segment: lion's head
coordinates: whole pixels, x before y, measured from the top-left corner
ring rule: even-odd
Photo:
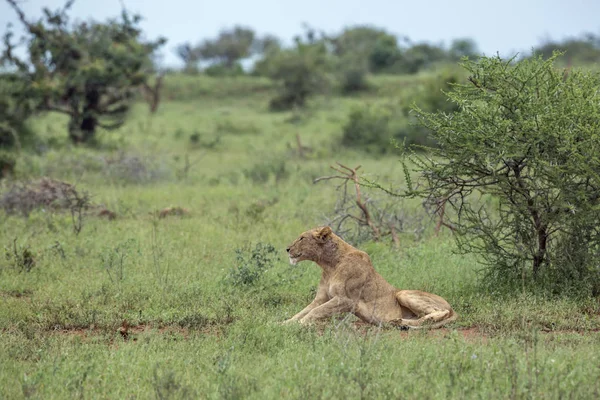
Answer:
[[[333,233],[329,226],[326,226],[313,229],[302,233],[292,244],[288,246],[286,250],[288,253],[291,265],[294,265],[301,261],[307,260],[311,261],[318,262],[323,252],[323,247],[331,237]]]

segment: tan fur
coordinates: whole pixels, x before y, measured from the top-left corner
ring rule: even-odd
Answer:
[[[377,324],[387,323],[410,328],[420,328],[425,327],[436,328],[455,320],[457,315],[447,301],[437,295],[416,290],[399,290],[387,282],[374,268],[368,255],[345,242],[332,232],[331,228],[326,226],[302,233],[287,249],[292,264],[306,260],[316,262],[322,268],[322,275],[315,298],[308,306],[285,322],[298,321],[303,324],[330,317],[336,314],[350,312],[366,322]]]

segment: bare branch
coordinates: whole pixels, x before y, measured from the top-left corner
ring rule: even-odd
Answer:
[[[313,180],[313,183],[316,183],[320,181],[334,179],[346,179],[348,178],[344,176],[335,175],[331,176],[320,177]]]
[[[45,110],[58,112],[71,116],[73,115],[73,111],[70,110],[57,105],[49,104],[51,103],[46,103],[44,106]]]
[[[33,26],[27,20],[24,13],[18,5],[16,1],[14,0],[6,0],[12,7],[18,15],[19,19],[26,27],[30,28]]]
[[[348,167],[338,162],[335,163],[341,168],[330,166],[330,168],[341,173],[341,176],[329,176],[318,178],[313,181],[315,183],[322,180],[336,179],[340,179],[353,182],[355,186],[356,200],[355,202],[362,212],[363,217],[360,221],[371,228],[375,241],[379,240],[381,236],[381,233],[379,229],[373,222],[369,211],[366,205],[362,200],[361,195],[359,179],[356,171],[362,166],[360,165],[354,168]]]

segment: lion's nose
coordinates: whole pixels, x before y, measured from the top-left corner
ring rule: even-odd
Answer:
[[[289,253],[290,250],[289,246],[287,249],[286,247],[286,251]]]

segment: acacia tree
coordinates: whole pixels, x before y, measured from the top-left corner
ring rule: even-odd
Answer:
[[[37,106],[35,100],[26,98],[22,95],[28,84],[17,77],[15,74],[5,73],[0,75],[0,150],[4,148],[20,147],[22,140],[29,132],[25,125],[25,121],[33,114]]]
[[[63,8],[56,11],[44,10],[44,17],[36,22],[29,21],[15,0],[6,0],[16,12],[27,33],[26,42],[28,59],[22,59],[14,51],[15,45],[12,41],[13,34],[9,30],[4,38],[5,47],[2,58],[3,63],[17,70],[17,74],[27,85],[24,96],[39,100],[41,111],[59,112],[69,116],[68,131],[72,141],[78,143],[90,141],[94,136],[97,128],[114,129],[120,127],[124,122],[132,100],[137,90],[146,80],[152,69],[151,56],[157,48],[166,43],[164,38],[148,42],[142,41],[139,27],[140,17],[136,15],[132,17],[124,10],[119,20],[113,19],[105,23],[89,22],[70,24],[67,13],[74,1],[69,0]]]
[[[312,95],[324,90],[328,85],[328,74],[331,69],[331,59],[327,51],[325,40],[315,40],[313,31],[308,31],[306,41],[297,36],[294,48],[278,51],[272,54],[264,60],[267,76],[279,83],[278,94],[270,101],[270,108],[275,111],[285,110],[304,107],[308,98]]]
[[[213,67],[217,67],[221,72],[228,71],[242,70],[239,61],[252,56],[261,54],[267,56],[277,51],[281,48],[281,44],[278,38],[273,35],[267,34],[262,37],[258,37],[254,31],[250,28],[239,26],[234,26],[233,28],[221,30],[216,38],[206,39],[194,46],[188,42],[178,45],[175,50],[178,56],[184,62],[184,71],[190,73],[194,73],[198,71],[198,65],[201,61],[209,64]]]
[[[249,57],[253,54],[256,37],[255,33],[252,29],[239,26],[236,26],[231,29],[221,31],[216,39],[208,39],[202,42],[197,48],[197,53],[201,59],[223,65],[228,68],[232,68],[239,60]]]
[[[184,64],[184,71],[188,73],[192,73],[197,72],[198,68],[198,63],[200,59],[200,55],[197,50],[188,42],[186,42],[177,46],[175,50],[177,56],[181,59]]]
[[[581,71],[563,72],[554,67],[556,55],[546,60],[541,57],[516,62],[495,57],[483,57],[476,62],[466,61],[462,65],[471,75],[467,84],[456,84],[446,96],[460,108],[454,113],[415,111],[421,123],[430,129],[439,146],[424,153],[408,153],[418,172],[421,189],[413,189],[409,171],[404,170],[412,188],[410,195],[423,196],[445,205],[446,215],[456,230],[459,249],[468,252],[475,252],[482,256],[495,283],[550,283],[552,288],[562,290],[569,285],[598,294],[600,287],[600,270],[597,262],[600,250],[600,74]]]
[[[360,63],[366,63],[370,71],[376,72],[392,65],[400,57],[400,50],[395,36],[382,29],[373,26],[363,25],[359,25],[346,28],[338,35],[331,38],[331,45],[333,53],[342,59],[350,59]]]
[[[454,61],[460,61],[463,57],[476,58],[479,53],[478,47],[476,43],[473,39],[469,38],[461,38],[452,40],[448,52],[449,58]]]

